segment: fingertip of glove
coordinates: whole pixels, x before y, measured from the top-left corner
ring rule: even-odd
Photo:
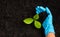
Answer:
[[[45,8],[42,6],[37,6],[36,9],[36,13],[38,14],[45,11]]]

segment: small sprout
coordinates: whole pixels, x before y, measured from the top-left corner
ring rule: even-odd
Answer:
[[[37,14],[35,15],[34,16],[33,18],[36,20],[39,19],[39,15]]]
[[[27,24],[31,24],[33,21],[33,19],[31,18],[27,18],[22,21]]]
[[[40,27],[41,29],[41,23],[38,21],[34,21],[34,26],[39,29]]]
[[[39,15],[37,13],[36,16],[35,14],[33,18],[27,18],[23,20],[24,23],[29,24],[31,24],[34,20],[34,25],[37,29],[41,28],[41,23],[38,21],[36,20],[39,19]]]

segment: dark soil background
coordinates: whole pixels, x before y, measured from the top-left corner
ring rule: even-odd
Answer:
[[[59,5],[60,1],[58,0],[0,0],[0,37],[45,37],[44,32],[43,26],[41,29],[36,29],[33,24],[33,23],[30,25],[25,25],[27,24],[23,23],[23,19],[30,17],[33,17],[35,14],[35,7],[39,5],[40,6],[44,6],[44,7],[48,6],[50,9],[52,13],[54,19],[53,20],[54,28],[55,26],[56,37],[59,37],[60,35],[60,3]],[[42,23],[45,18],[46,18],[47,14],[46,13],[42,13],[41,12],[39,21]]]

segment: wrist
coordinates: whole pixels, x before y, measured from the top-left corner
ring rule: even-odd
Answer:
[[[48,25],[45,29],[45,35],[48,35],[50,33],[54,33],[55,34],[54,28],[53,25]]]

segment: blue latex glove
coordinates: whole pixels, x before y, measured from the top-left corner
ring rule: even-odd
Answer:
[[[51,12],[47,6],[46,9],[47,14],[49,14],[46,18],[42,25],[43,25],[43,27],[45,30],[45,35],[48,35],[48,33],[53,32],[55,34],[54,28],[53,25],[53,21],[51,20],[53,20]]]
[[[44,11],[48,12],[46,13],[49,14],[44,21],[42,25],[45,30],[45,35],[49,35],[47,34],[51,32],[55,34],[54,27],[53,26],[52,15],[48,7],[44,8],[41,6],[43,9],[40,9],[40,7],[38,8],[37,6],[36,11],[37,9],[36,13],[38,14]],[[41,12],[41,10],[42,10],[42,11]]]

